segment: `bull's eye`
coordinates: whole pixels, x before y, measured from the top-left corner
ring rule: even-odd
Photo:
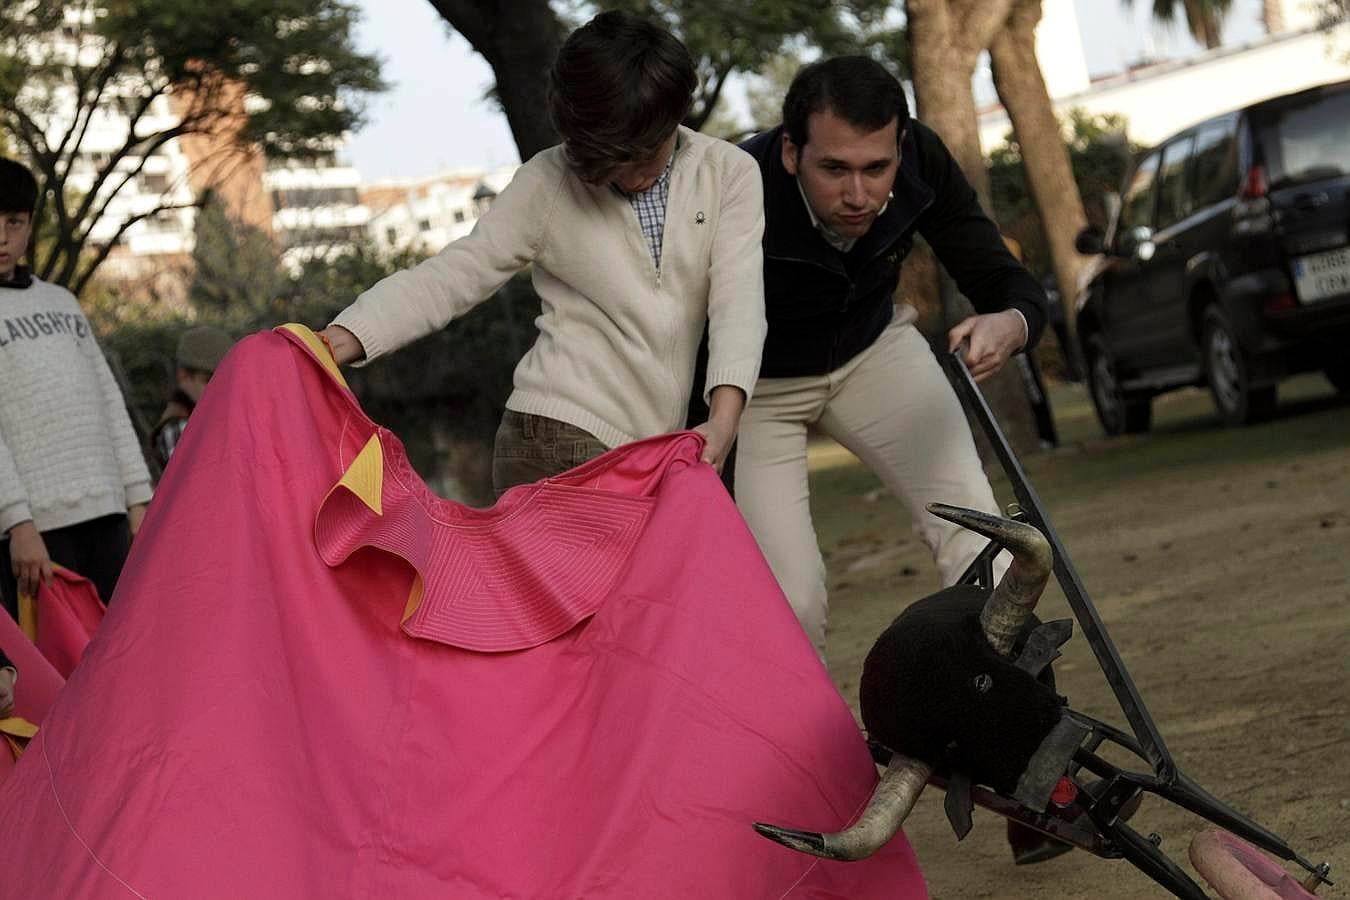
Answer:
[[[975,689],[979,694],[987,693],[993,686],[993,678],[987,674],[980,674],[974,678],[973,683]]]

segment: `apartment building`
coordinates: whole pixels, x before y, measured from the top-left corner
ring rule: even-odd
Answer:
[[[377,250],[386,254],[407,251],[433,253],[470,232],[478,219],[513,176],[517,165],[487,171],[472,169],[449,170],[423,179],[398,179],[379,182],[364,189],[361,195],[362,203],[372,211],[368,229]]]

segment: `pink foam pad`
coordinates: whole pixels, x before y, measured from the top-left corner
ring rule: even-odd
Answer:
[[[1224,830],[1210,829],[1197,835],[1190,844],[1189,855],[1194,866],[1223,900],[1315,900],[1315,896],[1303,888],[1293,876],[1263,852],[1247,842]]]

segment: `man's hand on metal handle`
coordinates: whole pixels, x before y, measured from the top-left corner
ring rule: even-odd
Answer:
[[[964,342],[964,360],[975,382],[982,381],[998,372],[1011,356],[1025,345],[1027,338],[1027,326],[1021,314],[1012,309],[997,313],[972,316],[959,323],[949,331],[949,349],[955,353]]]

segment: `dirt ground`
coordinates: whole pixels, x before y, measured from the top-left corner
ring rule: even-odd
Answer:
[[[1216,427],[1201,395],[1162,404],[1153,435],[1108,442],[1091,424],[1081,395],[1068,394],[1060,432],[1080,432],[1063,450],[1027,460],[1030,477],[1179,767],[1216,796],[1274,831],[1312,862],[1329,861],[1338,887],[1321,889],[1318,895],[1350,897],[1350,514],[1350,407],[1314,395],[1265,426],[1234,431]],[[846,699],[856,705],[858,672],[873,639],[902,607],[933,588],[933,566],[892,499],[842,451],[826,446],[815,455],[815,514],[831,577],[830,667]],[[1128,898],[1166,896],[1165,892],[1123,860],[1105,860],[1077,851],[1036,866],[1013,866],[1000,817],[976,808],[974,831],[958,844],[943,814],[941,791],[926,794],[906,828],[935,898]],[[1128,727],[1079,629],[1055,668],[1060,690],[1076,709]],[[1196,877],[1186,860],[1187,845],[1206,822],[1157,798],[1147,798],[1131,824],[1142,833],[1162,835],[1162,848]],[[1072,615],[1053,585],[1038,610],[1044,619]],[[1002,499],[1012,499],[1006,484],[995,483]]]

